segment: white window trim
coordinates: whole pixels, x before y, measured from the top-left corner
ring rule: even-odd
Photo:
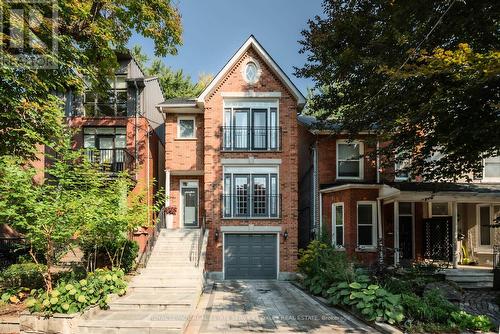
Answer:
[[[429,214],[431,218],[434,217],[450,217],[451,215],[452,210],[451,203],[449,202],[430,202],[429,205]],[[447,203],[448,205],[448,214],[446,215],[438,215],[433,213],[432,204],[434,203]]]
[[[331,219],[332,223],[332,232],[331,230],[332,238],[332,244],[336,249],[343,250],[345,249],[345,210],[344,203],[342,202],[337,202],[332,204],[332,215]],[[343,245],[336,245],[336,227],[337,229],[336,220],[336,207],[342,207],[342,237]]]
[[[336,140],[336,179],[362,180],[364,177],[364,142],[362,141],[357,140],[351,141],[343,139]],[[360,155],[359,162],[359,176],[357,177],[353,177],[339,176],[339,144],[358,144],[359,146]]]
[[[494,206],[498,206],[499,204],[476,204],[476,232],[477,236],[476,245],[478,250],[482,253],[494,254],[493,253],[494,236],[495,230],[490,228],[490,245],[481,245],[481,234],[480,211],[480,207],[489,207],[489,212],[490,220],[492,220],[494,215]],[[493,223],[493,221],[490,222]]]
[[[177,119],[177,134],[176,139],[179,140],[190,140],[197,139],[196,136],[197,129],[196,126],[196,117],[194,116],[178,116]],[[191,137],[181,137],[180,134],[181,133],[180,128],[180,121],[182,120],[192,120],[193,122],[193,136]]]
[[[356,241],[358,250],[359,249],[372,249],[376,248],[377,238],[377,202],[375,201],[357,201],[356,214],[356,224],[357,239]],[[359,209],[359,205],[365,205],[369,203],[372,207],[372,245],[359,245]],[[360,226],[369,226],[365,224],[363,225]]]
[[[487,177],[485,176],[486,168],[486,160],[488,159],[483,159],[483,167],[482,172],[483,178],[482,176],[482,181],[487,182],[500,183],[500,176],[498,177]]]

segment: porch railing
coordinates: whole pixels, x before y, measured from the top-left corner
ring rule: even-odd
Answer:
[[[163,207],[158,214],[156,218],[152,233],[147,239],[145,247],[144,252],[141,253],[137,262],[137,266],[142,268],[146,267],[148,261],[154,248],[156,242],[160,233],[160,230],[166,228],[166,218],[165,207]]]
[[[103,172],[117,173],[133,169],[133,157],[126,149],[120,148],[121,149],[114,148],[116,149],[88,149],[86,152],[87,157],[91,163],[98,164]]]
[[[200,231],[199,236],[197,242],[197,252],[195,262],[195,266],[199,268],[199,264],[203,249],[203,242],[206,231],[206,219],[205,215],[203,215],[200,226]]]

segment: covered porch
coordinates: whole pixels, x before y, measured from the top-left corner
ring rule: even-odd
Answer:
[[[490,269],[498,262],[498,255],[496,250],[500,244],[500,229],[493,227],[500,214],[500,186],[487,184],[425,183],[398,182],[384,186],[380,191],[378,202],[380,217],[379,231],[385,249],[393,250],[386,253],[385,261],[392,262],[396,265],[402,265],[417,260],[430,260],[443,263],[462,270],[483,268]]]

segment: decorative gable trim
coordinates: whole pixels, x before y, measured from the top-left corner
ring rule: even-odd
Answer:
[[[200,95],[197,100],[198,105],[203,106],[209,93],[213,91],[216,86],[247,50],[251,47],[256,51],[259,56],[281,80],[296,99],[299,111],[303,108],[306,102],[305,98],[289,78],[274,60],[260,44],[252,34],[247,40],[226,64]]]

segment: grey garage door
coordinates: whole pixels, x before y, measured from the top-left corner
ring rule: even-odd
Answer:
[[[224,259],[225,279],[276,279],[277,273],[277,243],[276,234],[225,234],[224,248]]]

